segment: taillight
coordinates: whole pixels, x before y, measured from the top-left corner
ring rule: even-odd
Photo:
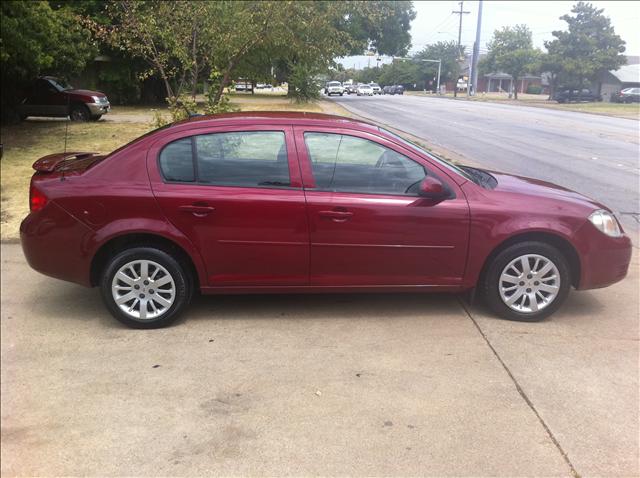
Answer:
[[[44,208],[48,201],[47,197],[38,189],[31,183],[30,190],[30,212],[36,212]]]

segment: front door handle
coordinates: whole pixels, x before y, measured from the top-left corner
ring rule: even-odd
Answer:
[[[331,219],[335,222],[343,222],[349,219],[353,216],[353,212],[334,210],[327,211],[319,211],[318,213],[320,217],[325,218]]]
[[[215,210],[215,208],[204,204],[192,204],[190,205],[183,205],[178,208],[181,212],[187,212],[192,214],[197,217],[204,217]]]

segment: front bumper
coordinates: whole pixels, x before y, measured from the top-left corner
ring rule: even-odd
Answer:
[[[86,104],[91,114],[91,115],[95,116],[99,115],[103,115],[109,112],[110,110],[110,104],[111,103],[108,102],[104,103],[88,103]]]
[[[577,236],[586,239],[580,241],[579,250],[581,266],[580,278],[576,288],[580,290],[601,288],[606,287],[620,281],[626,277],[631,259],[632,253],[632,243],[629,237],[625,235],[615,238],[607,236],[596,229],[591,223],[586,223],[578,232]]]

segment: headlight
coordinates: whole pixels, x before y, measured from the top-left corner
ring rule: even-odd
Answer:
[[[605,234],[611,237],[619,237],[623,234],[618,223],[618,222],[613,214],[605,210],[595,210],[589,217],[589,221],[598,229]]]
[[[92,96],[93,102],[96,103],[101,103],[106,102],[106,97],[104,97]]]

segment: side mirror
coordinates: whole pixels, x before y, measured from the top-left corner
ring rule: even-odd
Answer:
[[[434,200],[443,200],[449,195],[448,191],[440,180],[436,178],[431,176],[426,176],[420,184],[419,189],[419,196]]]

